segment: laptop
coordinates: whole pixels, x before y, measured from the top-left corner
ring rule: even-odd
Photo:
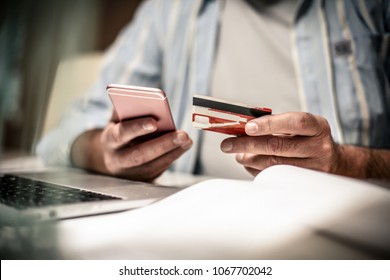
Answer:
[[[0,225],[18,225],[53,220],[65,219],[78,217],[123,211],[145,206],[170,195],[182,189],[178,187],[170,187],[122,179],[101,175],[88,173],[77,169],[60,169],[35,172],[27,172],[5,173],[0,174]]]

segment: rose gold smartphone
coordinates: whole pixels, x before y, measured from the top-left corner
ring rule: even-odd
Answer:
[[[153,134],[160,134],[166,132],[173,131],[176,129],[174,123],[167,98],[163,90],[155,88],[133,86],[113,84],[107,86],[107,92],[115,109],[117,115],[120,121],[142,117],[151,116],[157,120],[157,131]]]

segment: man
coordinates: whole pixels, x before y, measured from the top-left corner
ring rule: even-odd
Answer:
[[[289,164],[359,178],[390,178],[390,57],[389,53],[390,9],[389,1],[257,1],[253,0],[241,1],[165,1],[151,0],[143,3],[133,23],[125,29],[107,54],[99,79],[89,92],[68,111],[59,127],[43,139],[37,148],[38,152],[48,163],[71,165],[103,173],[136,180],[152,181],[173,164],[172,169],[181,172],[195,172],[219,176],[241,170],[240,164],[253,175],[270,166],[277,164]],[[218,140],[211,132],[203,133],[191,127],[192,94],[205,94],[272,108],[276,114],[251,121],[245,126],[248,136],[229,138],[222,141],[221,148],[224,153],[235,155],[236,160],[226,160],[219,154],[215,170],[224,172],[212,174],[210,162],[215,155]],[[153,132],[156,128],[156,121],[149,117],[121,122],[110,121],[112,108],[104,90],[109,83],[128,84],[163,88],[168,96],[178,130],[147,142],[135,143],[134,138]]]

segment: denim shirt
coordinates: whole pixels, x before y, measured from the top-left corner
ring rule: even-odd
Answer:
[[[188,132],[196,145],[175,162],[171,169],[182,172],[194,172],[201,138],[201,131],[192,128],[192,94],[209,95],[214,57],[218,42],[220,7],[219,0],[147,0],[141,4],[132,22],[124,28],[114,43],[107,52],[97,81],[84,96],[76,101],[65,113],[58,127],[42,138],[37,147],[37,152],[48,164],[63,165],[72,165],[70,158],[70,148],[76,137],[86,130],[105,127],[112,113],[112,106],[105,91],[107,85],[111,83],[128,84],[161,88],[166,92],[177,127]],[[298,79],[301,104],[305,111],[325,117],[331,126],[333,138],[336,142],[376,148],[390,149],[390,1],[356,0],[298,1],[292,35],[295,68]]]

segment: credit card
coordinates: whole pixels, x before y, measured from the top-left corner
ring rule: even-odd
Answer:
[[[246,135],[245,130],[245,124],[252,119],[272,114],[272,109],[251,106],[241,103],[224,100],[207,96],[195,95],[193,97],[193,107],[192,120],[194,127],[205,130],[232,135],[240,136],[241,135]]]

